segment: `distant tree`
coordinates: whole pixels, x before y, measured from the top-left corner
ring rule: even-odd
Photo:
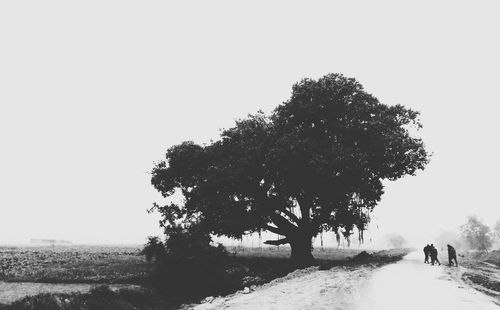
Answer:
[[[402,235],[398,234],[392,234],[388,236],[388,241],[390,246],[394,248],[401,248],[405,245],[406,241],[404,237]]]
[[[366,92],[356,80],[337,74],[329,74],[318,80],[305,79],[293,86],[291,98],[267,116],[260,112],[238,121],[234,127],[223,131],[220,140],[204,146],[189,142],[173,146],[167,151],[166,160],[157,163],[152,172],[152,184],[165,198],[180,192],[184,198],[182,203],[155,204],[152,209],[160,212],[162,216],[161,225],[167,229],[179,225],[202,225],[209,233],[238,238],[247,233],[266,230],[285,237],[265,242],[273,245],[290,244],[293,259],[300,263],[312,260],[311,239],[323,231],[330,231],[348,238],[356,227],[361,235],[369,220],[369,215],[383,194],[382,179],[395,180],[405,175],[413,175],[427,164],[428,156],[421,139],[412,137],[409,129],[419,129],[418,113],[400,105],[390,106],[382,104],[374,97]]]
[[[492,244],[492,241],[490,233],[490,228],[475,216],[469,216],[466,223],[461,226],[461,231],[464,238],[472,249],[475,249],[481,251],[488,251]]]
[[[497,221],[493,227],[492,231],[493,237],[494,239],[499,240],[500,240],[500,220],[497,220]]]

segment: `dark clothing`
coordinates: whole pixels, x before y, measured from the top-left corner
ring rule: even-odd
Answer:
[[[448,252],[449,266],[453,266],[453,259],[455,262],[455,266],[459,267],[458,266],[458,264],[456,256],[456,252],[453,246],[448,245]]]
[[[431,263],[433,266],[436,262],[440,265],[441,265],[438,258],[438,252],[436,248],[435,247],[431,247],[430,252],[431,259]]]
[[[423,249],[425,257],[424,263],[429,263],[429,256],[430,248],[429,250],[430,246],[428,245],[423,248]]]

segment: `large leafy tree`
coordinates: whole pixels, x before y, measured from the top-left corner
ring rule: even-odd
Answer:
[[[265,230],[284,236],[284,238],[265,242],[274,245],[291,244],[292,258],[302,263],[311,260],[311,240],[322,231],[333,231],[339,236],[349,237],[356,227],[361,234],[369,221],[369,215],[383,194],[383,179],[395,180],[405,175],[414,175],[417,170],[424,168],[428,161],[428,154],[421,139],[412,137],[411,131],[421,128],[417,113],[400,105],[390,106],[382,104],[354,79],[331,73],[318,80],[305,79],[294,85],[291,98],[276,108],[269,116],[261,112],[236,122],[235,126],[222,132],[220,140],[204,146],[189,142],[173,146],[167,151],[166,160],[157,163],[152,172],[152,184],[165,198],[180,192],[184,198],[181,203],[154,206],[163,215],[161,224],[168,231],[171,227],[201,225],[212,234],[239,237],[247,233]]]

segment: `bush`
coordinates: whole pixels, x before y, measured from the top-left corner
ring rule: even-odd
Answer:
[[[162,291],[166,292],[171,298],[182,299],[190,297],[193,298],[199,298],[207,295],[216,294],[226,290],[230,289],[231,285],[226,269],[228,265],[228,253],[222,245],[214,246],[210,244],[211,240],[210,235],[198,227],[194,226],[189,229],[175,228],[171,228],[168,233],[165,246],[161,247],[164,251],[159,250],[160,255],[151,255],[157,259],[151,275],[151,280],[154,286]],[[157,246],[157,241],[150,238],[150,242],[145,246],[150,252],[157,253],[151,250]],[[150,253],[143,249],[144,253]]]
[[[150,237],[152,236],[148,237],[148,241],[144,247],[140,254],[145,255],[146,261],[151,262],[153,259],[158,260],[162,259],[166,255],[166,251],[164,243],[161,241],[159,237]]]

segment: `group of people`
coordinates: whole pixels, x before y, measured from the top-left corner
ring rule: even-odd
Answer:
[[[435,248],[433,244],[427,244],[423,249],[425,257],[424,263],[429,263],[433,265],[436,263],[441,264],[438,258],[438,252],[436,248]],[[447,246],[448,250],[448,254],[449,266],[453,266],[454,265],[458,267],[458,264],[456,256],[456,251],[454,247],[448,244]],[[429,262],[429,258],[430,258],[430,262]]]

